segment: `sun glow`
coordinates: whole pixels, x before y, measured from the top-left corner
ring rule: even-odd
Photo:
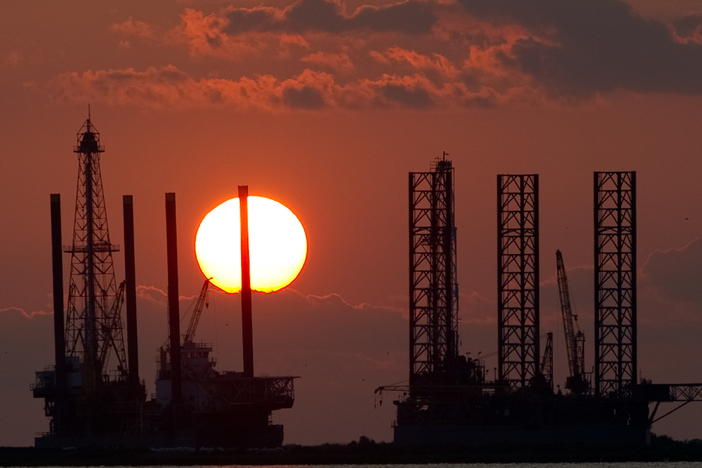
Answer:
[[[262,292],[273,292],[283,288],[295,280],[304,265],[307,254],[307,240],[303,226],[293,212],[279,202],[264,197],[248,196],[251,284],[252,290]],[[241,267],[239,198],[233,198],[222,203],[207,214],[201,222],[196,235],[195,247],[197,260],[204,275],[217,287],[228,293],[238,293],[241,289]]]

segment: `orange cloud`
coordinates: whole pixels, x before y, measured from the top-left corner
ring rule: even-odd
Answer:
[[[122,22],[113,24],[110,28],[111,30],[124,36],[140,38],[152,38],[154,35],[154,29],[146,22],[134,19],[131,17]]]
[[[278,111],[294,109],[315,110],[330,108],[400,108],[426,109],[438,107],[489,105],[498,97],[489,90],[470,91],[462,81],[448,81],[437,83],[420,74],[407,75],[385,74],[375,79],[360,79],[344,83],[338,82],[332,74],[307,69],[296,75],[282,79],[270,74],[229,78],[194,78],[172,65],[161,67],[150,67],[144,70],[130,68],[63,73],[51,81],[48,86],[53,100],[73,102],[102,102],[108,105],[182,109],[197,107],[226,107],[239,110],[252,109],[267,111]]]
[[[387,64],[392,61],[400,63],[405,63],[416,69],[436,72],[442,76],[447,78],[454,79],[458,76],[459,70],[443,55],[435,53],[430,56],[418,53],[418,52],[398,47],[392,47],[383,52],[372,51],[371,56],[379,62]]]
[[[242,7],[229,8],[225,14],[228,20],[227,33],[233,35],[251,32],[276,31],[281,32],[316,32],[339,33],[353,31],[394,32],[413,34],[429,33],[436,22],[433,2],[418,0],[408,0],[380,5],[361,5],[350,14],[346,14],[343,3],[339,0],[299,0],[284,8],[260,6],[250,8]]]
[[[300,58],[302,61],[307,63],[324,66],[324,67],[341,72],[346,72],[354,70],[354,65],[348,54],[343,52],[341,53],[316,52]]]

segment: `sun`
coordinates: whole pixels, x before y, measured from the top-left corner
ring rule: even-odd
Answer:
[[[295,214],[281,203],[265,197],[248,196],[251,285],[252,290],[266,293],[280,290],[294,281],[304,265],[307,255],[307,240],[304,228]],[[238,293],[241,289],[240,224],[239,197],[225,201],[213,209],[202,219],[196,235],[195,246],[197,260],[203,273],[215,286],[228,293]]]

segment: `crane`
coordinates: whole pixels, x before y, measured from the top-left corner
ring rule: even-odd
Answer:
[[[548,387],[553,390],[553,332],[547,332],[546,337],[546,342],[544,351],[540,367],[540,372],[545,380]]]
[[[578,328],[577,316],[572,310],[569,290],[566,272],[562,253],[558,249],[556,252],[557,275],[560,301],[563,319],[565,337],[569,368],[570,374],[566,381],[566,387],[573,393],[578,394],[585,393],[588,389],[588,384],[584,370],[584,349],[585,337],[582,331]]]
[[[206,299],[211,277],[204,281],[199,295],[194,304],[188,327],[183,342],[185,343],[192,342],[195,334],[200,317],[204,308],[208,306]]]

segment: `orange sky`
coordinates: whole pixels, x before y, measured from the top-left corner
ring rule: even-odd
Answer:
[[[455,163],[463,351],[490,353],[495,350],[495,173],[537,172],[541,174],[543,329],[556,331],[556,354],[564,354],[553,279],[555,248],[561,248],[573,273],[573,294],[591,338],[592,170],[635,170],[639,171],[640,361],[642,375],[662,381],[702,381],[702,365],[694,358],[702,326],[697,280],[702,272],[701,162],[702,76],[702,1],[632,1],[632,10],[618,0],[575,1],[583,8],[576,20],[553,0],[533,0],[534,10],[523,11],[511,0],[487,3],[476,0],[336,3],[323,0],[289,2],[194,0],[144,2],[132,0],[108,8],[96,1],[30,2],[10,0],[0,16],[0,212],[4,213],[0,241],[0,375],[11,376],[0,381],[0,444],[29,444],[34,433],[47,430],[40,402],[32,400],[28,387],[34,371],[51,362],[51,345],[48,317],[26,318],[17,311],[48,312],[50,292],[48,193],[63,193],[64,239],[69,239],[77,164],[71,148],[89,102],[106,148],[102,167],[113,241],[122,245],[120,194],[135,195],[138,279],[143,324],[141,358],[144,378],[151,384],[156,346],[165,338],[165,238],[163,192],[177,191],[182,295],[196,295],[202,278],[192,253],[197,223],[209,209],[234,195],[238,184],[248,184],[252,193],[280,200],[298,215],[306,229],[311,248],[304,272],[285,294],[255,298],[257,370],[300,375],[296,408],[281,413],[289,442],[348,441],[364,434],[380,439],[390,438],[391,404],[373,409],[373,388],[406,378],[406,172],[427,169],[431,158],[446,149]],[[222,367],[239,367],[237,330],[226,336],[222,323],[237,324],[237,303],[221,297],[202,330],[203,339],[215,340]],[[681,437],[702,437],[697,421],[702,415],[702,405],[682,412],[655,429]],[[559,381],[566,376],[562,355],[556,370]]]

